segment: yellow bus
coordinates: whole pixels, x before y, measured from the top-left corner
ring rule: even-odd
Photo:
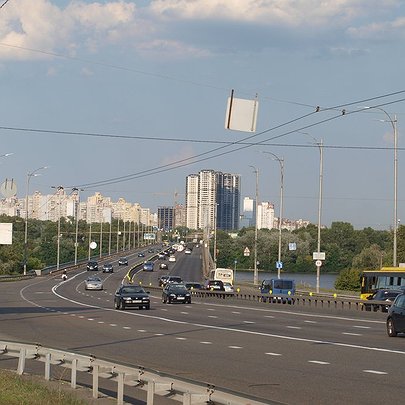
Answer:
[[[376,290],[381,289],[394,289],[398,290],[403,289],[405,293],[405,267],[383,267],[379,270],[371,270],[363,271],[361,278],[361,299],[366,299],[373,294]]]

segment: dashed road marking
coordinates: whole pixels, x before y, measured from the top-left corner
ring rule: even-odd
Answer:
[[[228,346],[228,348],[233,349],[242,349],[242,347],[238,346]]]
[[[232,311],[232,314],[240,314],[240,312],[236,311]]]
[[[287,326],[287,328],[292,329],[303,329],[301,327],[297,326]]]
[[[272,319],[275,318],[274,316],[270,315],[266,315],[263,317],[268,318]]]
[[[389,373],[385,372],[376,370],[363,370],[363,372],[373,374],[382,375],[386,375]]]
[[[354,333],[346,332],[342,332],[343,335],[356,336],[362,336],[362,334]]]
[[[143,329],[138,329],[138,333],[139,332],[143,333],[147,331]]]
[[[355,325],[354,327],[353,325],[353,328],[364,329],[369,329],[372,327],[366,326],[359,326]]]
[[[212,316],[208,316],[208,318],[215,318],[213,319],[218,318],[218,316],[214,316],[210,315]]]
[[[176,337],[176,340],[186,340],[186,338],[182,337]]]
[[[109,326],[115,327],[118,325],[116,324],[112,324],[114,323],[108,325],[111,325]]]
[[[316,321],[305,320],[304,323],[316,324],[318,322]]]
[[[203,341],[199,343],[204,344],[209,345],[213,343],[208,341],[207,341]]]
[[[321,365],[327,365],[331,364],[328,362],[322,361],[312,360],[311,360],[307,362],[309,362],[309,363]]]
[[[182,311],[184,312],[180,312],[181,314],[185,314],[186,315],[190,313],[186,312]]]
[[[266,355],[275,356],[282,356],[282,354],[278,353],[270,352],[265,353]]]
[[[247,320],[243,321],[243,323],[248,324],[253,324],[256,322],[250,321],[245,321]]]
[[[126,326],[124,326],[123,329],[130,330],[131,328],[132,327]]]

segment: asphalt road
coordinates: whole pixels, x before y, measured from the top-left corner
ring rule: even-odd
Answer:
[[[219,386],[287,404],[365,404],[400,403],[405,396],[402,370],[405,360],[405,341],[403,337],[388,338],[385,331],[385,314],[331,310],[319,308],[299,308],[287,305],[273,305],[235,300],[194,299],[191,305],[175,304],[162,304],[160,292],[151,289],[151,310],[113,310],[113,294],[129,269],[125,266],[116,266],[113,274],[99,274],[104,280],[104,291],[84,291],[84,281],[90,273],[81,268],[70,276],[66,283],[52,276],[14,283],[0,283],[0,338],[41,344],[94,355],[134,365],[139,365],[196,380],[210,382]],[[201,279],[199,249],[194,249],[191,255],[177,252],[177,263],[169,263],[169,271],[159,270],[156,264],[154,272],[135,272],[134,280],[144,285],[155,284],[159,275],[170,273],[191,281]],[[141,260],[136,256],[130,258],[132,263]]]

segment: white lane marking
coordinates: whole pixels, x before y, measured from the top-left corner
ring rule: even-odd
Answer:
[[[108,325],[111,325],[109,326],[115,327],[118,325],[116,324],[112,324],[114,323]]]
[[[143,329],[138,329],[137,331],[143,333],[147,331]]]
[[[85,318],[84,317],[84,316],[79,315],[81,316],[77,316],[81,319]]]
[[[243,321],[243,323],[248,324],[253,324],[256,322],[250,321],[245,321],[247,320]]]
[[[328,365],[331,363],[327,362],[314,360],[307,361],[310,363],[321,365]]]
[[[214,316],[210,315],[212,316],[208,316],[208,318],[213,318],[214,319],[218,318],[218,316]]]
[[[164,334],[160,333],[155,333],[154,336],[164,336]]]
[[[306,320],[303,322],[312,324],[316,324],[319,322],[315,321]]]
[[[215,309],[209,308],[208,307],[207,311],[215,311]]]
[[[243,307],[235,305],[207,303],[203,303],[202,305],[218,307],[225,308],[229,308],[253,311],[258,312],[283,314],[284,315],[291,315],[303,317],[325,319],[342,320],[361,323],[380,324],[385,324],[385,321],[373,320],[367,319],[363,319],[344,317],[329,315],[313,314],[296,312],[271,309],[258,308],[250,307]]]
[[[228,348],[235,349],[242,349],[242,347],[238,346],[228,346]]]
[[[342,333],[343,335],[356,336],[362,336],[362,334],[355,333],[343,332]]]
[[[92,318],[87,318],[88,321],[94,321],[94,319]]]
[[[282,356],[282,354],[278,353],[270,352],[265,353],[266,355],[275,356]]]
[[[303,338],[252,331],[234,328],[202,324],[176,320],[162,317],[131,312],[125,312],[129,316],[143,317],[176,324],[196,326],[207,329],[238,333],[259,336],[263,336],[283,340],[302,342],[314,344],[324,344],[336,347],[348,348],[369,351],[396,354],[405,355],[405,351],[389,349],[379,347],[363,346],[356,344],[341,343],[332,341]],[[69,299],[55,291],[60,286],[60,282],[52,288],[52,292],[61,299],[84,307],[96,309],[109,312],[116,312],[115,309],[106,308],[94,305],[83,303],[75,300]],[[33,287],[31,283],[20,290],[20,295],[23,300],[30,303],[34,306],[41,308],[46,308],[24,297],[24,291],[30,287]],[[326,318],[339,319],[339,317],[313,315],[322,318]],[[376,321],[364,320],[364,322],[377,323],[386,323],[383,321]],[[352,321],[360,322],[358,319],[343,318]],[[228,305],[220,305],[223,307],[235,307]],[[299,314],[303,316],[310,316],[307,314]],[[215,305],[220,306],[217,304],[206,304],[209,305]],[[247,309],[242,307],[238,308]],[[253,310],[257,309],[251,308]]]
[[[98,324],[104,324],[104,321],[98,321]]]
[[[186,338],[182,337],[176,337],[176,340],[186,340]]]
[[[286,326],[286,328],[291,329],[298,329],[298,330],[303,328],[296,326]]]
[[[232,314],[240,314],[241,312],[236,311],[232,311]]]
[[[168,311],[168,309],[164,308],[160,309],[163,311]]]
[[[124,326],[123,329],[130,330],[131,328],[132,327]]]
[[[357,325],[353,326],[353,328],[364,329],[369,329],[372,327],[368,326],[360,326]]]
[[[272,318],[270,319],[276,318],[274,316],[270,315],[266,315],[263,317],[268,318]]]
[[[203,341],[199,343],[204,344],[209,345],[213,343],[208,341],[207,341]]]
[[[380,375],[386,375],[389,373],[385,372],[376,370],[363,370],[363,372],[368,373]]]
[[[190,313],[186,312],[180,312],[181,314],[185,314],[186,315]]]

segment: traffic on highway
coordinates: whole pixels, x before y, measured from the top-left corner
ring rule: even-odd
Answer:
[[[390,339],[386,332],[386,313],[370,311],[343,312],[337,309],[306,307],[250,301],[212,299],[196,295],[189,289],[178,291],[185,282],[202,285],[204,280],[201,268],[201,248],[193,248],[189,254],[184,251],[171,253],[177,260],[169,262],[169,257],[143,251],[144,258],[136,251],[127,255],[128,265],[119,266],[117,261],[109,260],[114,268],[113,272],[102,273],[102,264],[98,263],[99,270],[85,266],[69,273],[67,281],[62,281],[59,274],[16,283],[0,283],[2,338],[35,342],[52,347],[62,347],[72,351],[94,355],[133,365],[139,365],[198,381],[203,381],[260,398],[269,403],[299,404],[340,404],[344,403],[373,404],[384,402],[396,403],[405,393],[402,377],[402,367],[405,356],[404,339]],[[90,289],[86,281],[95,274],[102,281],[102,289]],[[152,271],[144,271],[143,265],[146,260],[154,263]],[[168,263],[168,269],[160,269],[160,262]],[[159,287],[159,281],[166,278],[166,284]],[[168,276],[175,279],[173,283],[167,283]]]

